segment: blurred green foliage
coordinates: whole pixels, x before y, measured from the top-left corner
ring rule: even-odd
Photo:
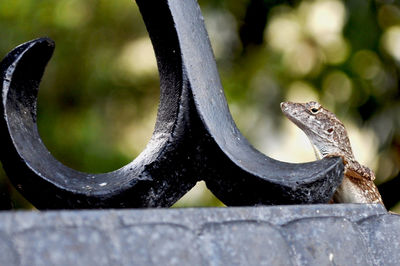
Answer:
[[[372,162],[380,183],[389,182],[399,175],[400,157],[400,108],[399,79],[400,44],[400,4],[396,1],[348,0],[283,1],[273,0],[199,0],[232,114],[240,129],[258,149],[270,155],[276,147],[267,140],[274,138],[284,143],[279,137],[285,129],[278,105],[282,100],[317,100],[359,130],[361,140],[366,146],[360,153],[371,153],[367,160]],[[141,152],[151,135],[155,120],[159,94],[158,75],[152,47],[138,9],[133,1],[77,0],[2,0],[0,7],[0,56],[4,56],[18,44],[46,35],[56,41],[56,49],[41,83],[38,106],[38,121],[39,131],[46,145],[55,157],[65,164],[81,171],[96,172],[110,171],[126,164]],[[222,205],[205,188],[204,184],[176,206],[205,206]],[[8,183],[4,173],[0,171],[0,189],[4,195],[10,194],[15,209],[29,206]],[[399,199],[389,194],[392,206]]]

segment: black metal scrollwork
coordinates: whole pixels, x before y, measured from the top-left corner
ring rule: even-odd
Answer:
[[[173,204],[199,180],[204,180],[211,191],[227,205],[318,203],[327,202],[340,182],[343,170],[341,159],[331,158],[309,163],[294,164],[277,161],[262,154],[252,147],[239,131],[232,120],[219,78],[215,62],[200,10],[195,0],[137,0],[156,53],[160,77],[161,94],[158,115],[153,136],[144,151],[131,163],[113,172],[98,174],[83,173],[64,166],[52,156],[41,141],[36,124],[36,101],[39,84],[46,65],[54,50],[54,42],[46,38],[37,39],[20,45],[7,55],[0,65],[2,96],[0,128],[1,160],[5,170],[11,180],[27,199],[40,209],[70,208],[166,207]]]

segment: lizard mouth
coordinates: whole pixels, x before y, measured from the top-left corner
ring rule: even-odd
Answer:
[[[296,112],[296,108],[289,108],[298,105],[302,105],[298,103],[288,102],[281,102],[280,105],[282,111],[285,116],[297,126],[301,129],[305,128],[304,127],[303,123],[298,117],[299,114],[297,110]]]
[[[296,112],[292,110],[290,110],[289,106],[292,105],[294,105],[294,103],[290,102],[281,102],[280,105],[280,107],[284,115],[290,120],[294,122],[295,122]]]
[[[281,102],[280,105],[282,111],[285,112],[286,108],[287,110],[288,102]]]
[[[286,102],[282,102],[280,103],[280,107],[282,111],[286,116],[290,115],[295,115],[298,113],[292,109],[294,108],[289,108],[291,107],[301,105],[301,104],[288,101]]]

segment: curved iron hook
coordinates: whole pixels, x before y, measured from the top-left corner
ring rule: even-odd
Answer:
[[[2,61],[0,69],[2,76],[2,100],[1,111],[3,115],[0,124],[0,134],[2,142],[1,157],[4,169],[17,188],[37,207],[42,209],[59,208],[130,207],[155,206],[168,206],[172,204],[193,186],[196,181],[191,175],[185,175],[187,157],[183,157],[191,138],[186,133],[186,118],[181,114],[186,107],[188,98],[180,95],[184,93],[179,79],[181,70],[179,68],[169,69],[168,76],[162,74],[162,97],[157,121],[154,133],[149,143],[145,149],[134,161],[118,170],[109,173],[99,174],[83,173],[64,166],[51,155],[41,141],[36,124],[36,100],[39,83],[46,65],[52,54],[54,47],[54,42],[46,38],[41,38],[24,44],[16,48]]]
[[[154,133],[147,147],[133,162],[113,172],[100,174],[83,173],[64,166],[51,155],[41,141],[36,127],[36,99],[40,80],[54,49],[54,43],[48,38],[37,39],[19,46],[7,55],[0,65],[2,96],[0,130],[2,145],[0,158],[9,177],[18,189],[37,207],[43,209],[57,208],[142,207],[153,207],[170,206],[194,185],[197,180],[205,180],[209,188],[227,205],[318,203],[327,202],[341,181],[343,170],[341,158],[331,158],[304,164],[293,164],[277,161],[262,154],[252,147],[237,129],[229,112],[200,10],[195,0],[170,1],[164,0],[136,0],[155,49],[160,76],[160,104]]]

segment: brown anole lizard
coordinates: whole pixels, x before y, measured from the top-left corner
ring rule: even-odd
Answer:
[[[313,146],[317,159],[332,156],[341,156],[345,166],[342,184],[338,188],[331,201],[335,203],[379,203],[383,205],[381,196],[374,182],[375,176],[373,171],[357,162],[353,154],[347,132],[342,122],[331,112],[324,108],[317,102],[312,101],[307,103],[301,103],[285,102],[281,103],[281,108],[283,113],[307,135]]]

